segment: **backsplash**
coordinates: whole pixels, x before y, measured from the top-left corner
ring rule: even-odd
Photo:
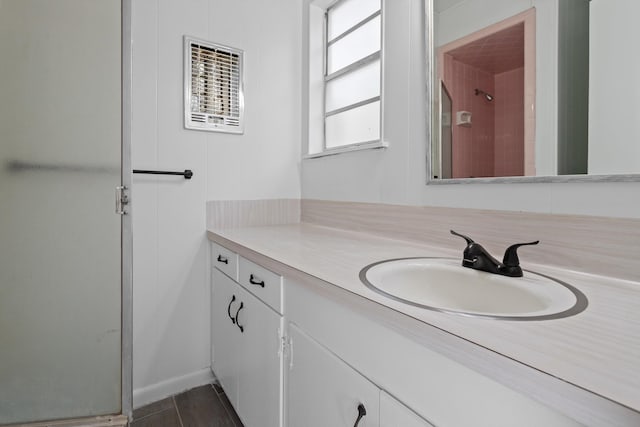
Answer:
[[[632,219],[487,210],[329,201],[308,199],[269,199],[265,200],[219,200],[207,202],[207,229],[217,229],[292,224],[302,222],[374,234],[396,239],[414,241],[462,252],[465,243],[448,232],[452,229],[467,235],[483,245],[500,261],[505,250],[510,244],[540,240],[540,245],[518,249],[523,267],[530,263],[544,264],[578,271],[640,282],[640,219]]]
[[[300,199],[267,199],[265,200],[215,200],[207,202],[206,207],[207,229],[225,228],[231,228],[274,225],[288,224],[300,222]]]
[[[520,258],[525,269],[528,262],[555,266],[577,271],[636,281],[640,280],[640,220],[574,215],[560,215],[456,208],[407,206],[365,203],[342,202],[302,199],[301,204],[301,221],[320,225],[370,233],[398,239],[422,242],[430,245],[462,250],[465,244],[461,239],[450,234],[448,230],[452,229],[469,236],[483,245],[500,261],[506,247],[514,243],[540,240],[540,245],[520,248]]]

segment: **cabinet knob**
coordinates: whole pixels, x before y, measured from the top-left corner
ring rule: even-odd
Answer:
[[[228,305],[228,311],[227,309],[228,315],[228,316],[235,325],[236,321],[232,315],[231,314],[230,309],[231,311],[231,306],[232,304],[236,299],[235,295],[233,295],[231,300]]]
[[[240,324],[238,320],[238,316],[240,312],[243,308],[243,303],[242,301],[236,313],[234,323],[237,325],[241,332],[244,332],[244,327],[241,325]]]
[[[367,413],[365,408],[363,404],[361,403],[360,403],[357,408],[358,412],[358,416],[355,422],[354,427],[357,427],[360,422],[360,421]]]

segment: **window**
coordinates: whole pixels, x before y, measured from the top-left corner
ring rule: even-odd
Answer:
[[[324,140],[321,147],[312,147],[310,142],[309,154],[334,152],[366,146],[376,143],[380,146],[381,136],[381,62],[382,40],[382,21],[381,0],[339,0],[324,12],[324,72],[322,77],[324,106],[323,110]]]
[[[185,128],[189,129],[235,133],[243,133],[243,117],[244,109],[242,72],[243,68],[243,51],[193,38],[185,37]]]

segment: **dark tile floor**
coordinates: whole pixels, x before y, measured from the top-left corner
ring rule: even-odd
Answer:
[[[224,392],[217,384],[201,386],[134,410],[131,427],[243,427],[243,426]]]

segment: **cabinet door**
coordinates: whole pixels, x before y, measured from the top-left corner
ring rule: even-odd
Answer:
[[[433,427],[433,425],[429,423],[414,412],[382,390],[380,393],[380,427]]]
[[[286,406],[288,427],[352,427],[358,417],[358,405],[363,404],[367,414],[359,421],[358,427],[379,427],[379,390],[376,386],[308,336],[293,324],[289,324],[290,351],[287,378],[287,397]]]
[[[239,395],[240,403],[239,412],[241,419],[246,427],[280,427],[282,415],[282,392],[283,386],[281,340],[280,342],[282,317],[244,289],[240,289],[242,309],[238,313],[237,321],[238,325],[237,331],[241,341],[239,358],[240,362],[239,371]]]
[[[212,279],[211,306],[211,343],[212,347],[211,354],[213,372],[220,382],[234,408],[238,409],[238,385],[240,332],[234,322],[235,315],[241,303],[240,287],[224,274],[214,268]]]

